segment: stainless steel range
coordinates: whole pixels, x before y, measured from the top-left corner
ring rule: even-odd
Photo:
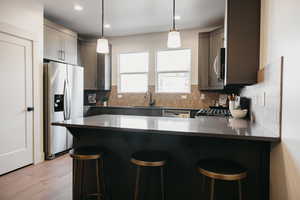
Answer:
[[[197,112],[195,116],[196,118],[199,117],[206,117],[210,116],[223,117],[230,117],[231,115],[229,109],[225,108],[204,108],[206,109],[201,109]]]

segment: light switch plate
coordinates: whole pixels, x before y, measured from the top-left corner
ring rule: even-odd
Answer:
[[[265,107],[266,105],[266,92],[263,92],[262,97],[261,106]]]

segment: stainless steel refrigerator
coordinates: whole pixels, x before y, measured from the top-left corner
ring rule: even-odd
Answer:
[[[44,135],[46,159],[52,159],[58,154],[67,150],[71,148],[73,140],[72,136],[66,128],[62,127],[52,126],[51,123],[57,121],[61,121],[84,116],[83,115],[83,90],[84,80],[83,67],[65,64],[51,61],[52,62],[44,63],[44,121],[45,119],[44,128]]]

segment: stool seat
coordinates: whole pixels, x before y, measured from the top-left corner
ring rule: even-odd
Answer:
[[[144,150],[146,151],[141,151],[133,153],[132,155],[131,162],[136,165],[140,166],[153,167],[158,167],[166,165],[168,158],[167,154],[161,151],[150,151]]]
[[[96,146],[86,146],[84,147],[74,148],[69,151],[69,155],[73,158],[73,200],[81,200],[85,199],[96,198],[97,200],[101,200],[105,199],[105,191],[106,193],[105,186],[104,176],[103,157],[103,150]],[[88,162],[91,160],[95,163],[95,171],[96,185],[97,193],[88,193],[87,188],[85,181],[87,176],[85,175]]]
[[[103,155],[103,150],[101,148],[93,146],[88,146],[84,147],[81,147],[73,149],[70,150],[69,153],[70,156],[75,159],[84,160],[95,160],[100,159]]]
[[[245,168],[239,164],[232,161],[216,159],[203,159],[205,160],[200,160],[197,164],[197,166],[198,172],[204,175],[213,179],[225,180],[230,181],[235,181],[240,180],[246,178],[247,174],[247,172],[246,168]]]

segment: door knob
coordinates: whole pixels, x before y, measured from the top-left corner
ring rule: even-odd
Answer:
[[[32,107],[27,107],[27,111],[30,112],[34,111],[34,108]]]

